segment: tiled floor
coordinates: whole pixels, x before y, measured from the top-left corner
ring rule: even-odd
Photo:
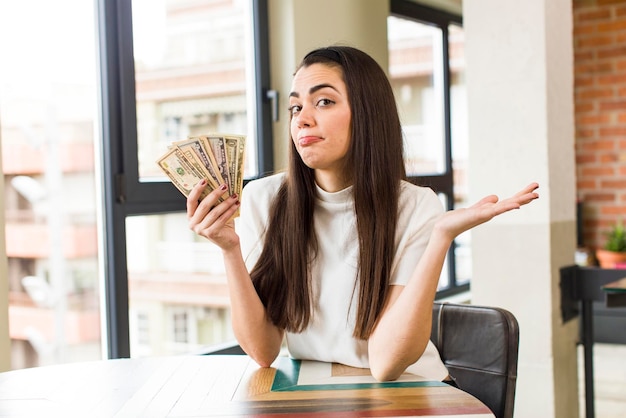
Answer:
[[[604,344],[596,343],[594,347],[595,414],[596,418],[626,418],[626,345]],[[582,346],[579,346],[579,361],[580,407],[581,417],[585,417],[584,382],[584,374]]]

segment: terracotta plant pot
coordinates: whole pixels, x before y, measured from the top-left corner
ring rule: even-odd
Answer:
[[[603,268],[616,268],[616,265],[626,263],[626,252],[616,252],[603,249],[597,249],[595,253],[597,259],[599,264]]]

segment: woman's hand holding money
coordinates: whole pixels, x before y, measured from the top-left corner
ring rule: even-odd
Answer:
[[[227,198],[223,195],[227,192],[228,188],[225,183],[210,193],[200,201],[200,197],[208,185],[205,179],[194,187],[188,196],[186,205],[187,209],[187,215],[190,229],[197,234],[206,238],[218,246],[224,251],[239,246],[239,238],[235,231],[233,217],[239,208],[240,205],[239,196],[235,194]],[[221,197],[225,198],[223,202],[219,202]]]

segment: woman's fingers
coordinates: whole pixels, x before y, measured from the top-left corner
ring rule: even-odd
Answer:
[[[517,195],[522,195],[534,192],[535,190],[539,188],[539,187],[538,183],[534,182],[532,183],[531,183],[519,192]]]
[[[535,191],[538,187],[538,183],[531,183],[519,192],[509,198],[501,200],[495,195],[489,195],[484,197],[469,208],[462,208],[447,212],[440,221],[440,226],[453,238],[463,232],[488,221],[499,215],[514,209],[518,209],[522,206],[540,197]]]
[[[207,185],[206,181],[200,181],[192,190],[187,199],[187,215],[189,228],[197,234],[206,238],[222,248],[230,247],[237,243],[238,239],[234,231],[234,226],[232,220],[240,205],[239,198],[236,194],[224,199],[223,196],[227,189],[227,185],[223,185],[207,194],[200,202],[199,200],[205,191]]]
[[[539,186],[537,183],[531,183],[519,192],[507,200],[511,200],[520,206],[525,205],[531,202],[539,197],[538,193],[536,191]]]
[[[189,227],[196,232],[200,229],[207,228],[207,221],[211,222],[218,218],[223,209],[212,214],[211,213],[215,208],[219,206],[220,200],[228,188],[225,184],[213,190],[200,201],[199,200],[208,185],[205,179],[194,187],[188,196],[186,204],[187,208],[187,215],[189,222]]]
[[[213,206],[217,205],[221,197],[227,189],[227,185],[224,184],[212,191],[201,201],[199,200],[202,194],[208,186],[206,180],[201,180],[192,190],[187,199],[187,215],[191,222],[196,218],[196,221],[202,218],[210,211]]]
[[[187,212],[187,217],[191,218],[195,212],[197,208],[199,203],[199,199],[202,193],[206,187],[206,180],[202,180],[202,181],[195,185],[192,189],[190,193],[187,198],[186,204]]]
[[[495,195],[490,195],[484,197],[473,205],[471,206],[474,207],[479,207],[490,204],[494,204],[498,202],[498,197]]]
[[[195,224],[194,228],[192,228],[195,232],[208,238],[212,238],[215,234],[219,235],[219,231],[228,223],[237,210],[240,203],[237,195],[232,195],[216,206],[210,208],[202,220]]]

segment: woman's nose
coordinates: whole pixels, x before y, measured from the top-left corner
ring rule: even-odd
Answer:
[[[312,125],[314,120],[311,112],[308,106],[303,106],[300,110],[296,116],[296,123],[298,127],[307,127]]]

